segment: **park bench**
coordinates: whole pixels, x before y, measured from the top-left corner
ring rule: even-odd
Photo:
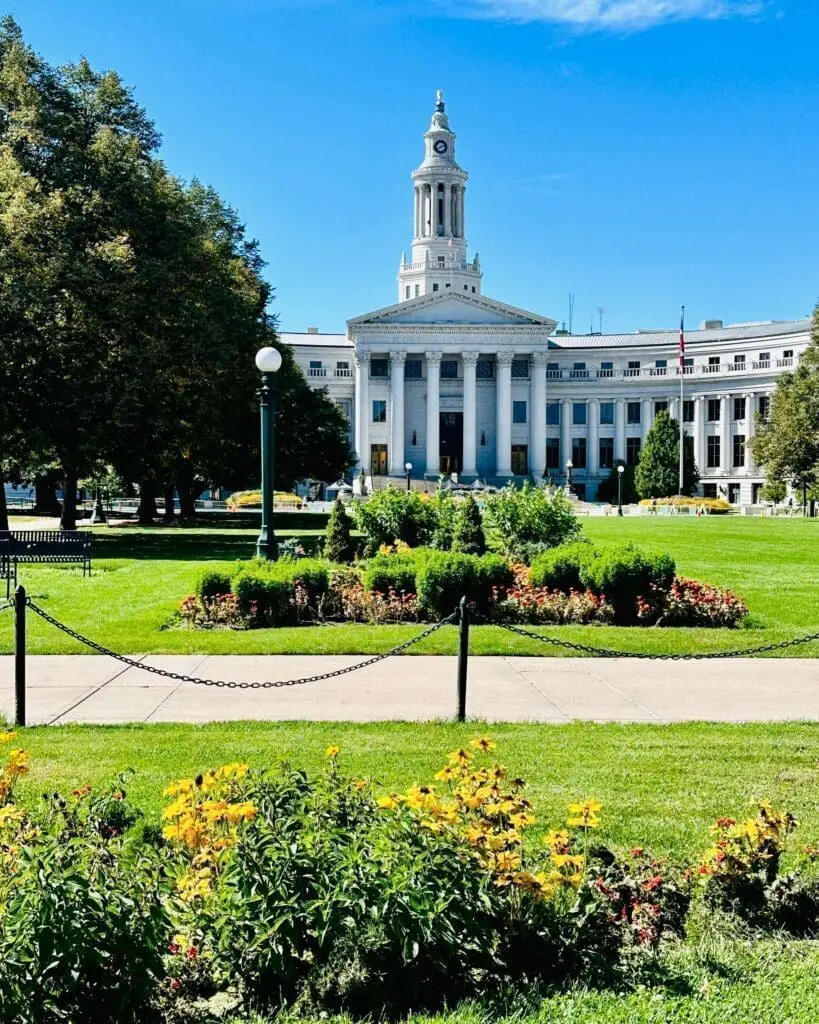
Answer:
[[[6,578],[6,598],[10,596],[12,588],[17,583],[17,565],[22,564],[82,564],[84,576],[91,575],[91,537],[78,531],[32,530],[28,531],[0,531],[0,579]]]

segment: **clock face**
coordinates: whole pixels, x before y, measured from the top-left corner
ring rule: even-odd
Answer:
[[[442,155],[446,153],[448,149],[448,146],[446,141],[442,139],[435,140],[434,146],[433,147],[436,154]]]

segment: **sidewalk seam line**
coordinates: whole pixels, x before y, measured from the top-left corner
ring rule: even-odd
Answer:
[[[525,682],[528,686],[534,690],[557,710],[560,714],[564,716],[567,722],[571,722],[572,718],[568,714],[558,703],[537,685],[528,675],[525,669],[519,669],[510,664],[508,655],[505,659],[510,666]]]
[[[57,724],[59,720],[69,714],[83,703],[90,699],[116,679],[126,673],[132,666],[124,665],[121,670],[106,679],[98,686],[89,693],[55,716],[48,721],[49,725]],[[139,661],[143,660],[147,655],[139,655]]]
[[[182,686],[182,681],[177,681],[176,685],[152,710],[143,720],[145,724],[149,723],[153,717],[161,708]],[[192,674],[200,670],[202,666],[206,663],[210,655],[203,655],[201,659],[188,674]]]
[[[655,714],[652,710],[635,699],[630,697],[616,686],[599,676],[589,668],[586,668],[587,673],[604,686],[627,701],[648,714],[660,724],[664,721],[661,716]]]

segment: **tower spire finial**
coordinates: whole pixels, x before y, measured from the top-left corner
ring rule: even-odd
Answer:
[[[445,110],[445,104],[442,89],[437,89],[436,94],[436,111],[443,113]]]
[[[431,121],[430,127],[432,130],[437,129],[450,130],[448,119],[445,109],[445,104],[443,94],[443,90],[439,89],[436,92],[436,98],[435,109]]]

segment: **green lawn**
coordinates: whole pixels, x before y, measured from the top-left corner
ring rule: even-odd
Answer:
[[[599,838],[623,850],[638,844],[685,861],[694,858],[707,843],[709,825],[719,814],[746,815],[763,796],[793,811],[801,821],[796,845],[819,841],[819,723],[775,725],[722,725],[628,726],[581,724],[563,726],[493,725],[488,732],[498,743],[497,754],[513,774],[525,776],[538,820],[534,833],[562,822],[568,800],[593,794],[604,803]],[[162,787],[170,780],[228,761],[247,759],[254,767],[274,766],[283,761],[315,771],[326,764],[324,749],[333,742],[342,746],[341,764],[350,774],[372,779],[378,788],[391,789],[430,779],[448,751],[475,736],[478,727],[452,724],[233,723],[202,726],[149,725],[100,727],[85,726],[34,728],[19,733],[20,742],[32,754],[32,773],[22,784],[21,799],[36,802],[42,792],[110,780],[124,767],[136,769],[127,783],[130,798],[145,810],[149,821],[159,820]],[[819,943],[766,940],[751,943],[721,931],[698,935],[695,929],[690,939],[668,955],[676,984],[622,992],[573,990],[541,1000],[534,993],[512,993],[495,1007],[464,1006],[437,1017],[411,1017],[407,1024],[653,1024],[814,1024],[819,1018]],[[308,1024],[294,1015],[285,1014],[278,1024]],[[350,1024],[333,1017],[323,1024]],[[256,1017],[240,1024],[264,1024]]]
[[[417,633],[418,627],[343,625],[241,632],[198,632],[163,629],[183,597],[192,591],[197,574],[205,562],[230,563],[253,553],[255,530],[211,525],[190,530],[156,528],[152,530],[95,528],[94,577],[85,581],[74,567],[22,567],[21,577],[33,598],[61,620],[117,651],[139,653],[378,653]],[[745,599],[752,613],[750,628],[742,630],[644,629],[560,627],[550,635],[624,651],[687,653],[730,650],[793,638],[819,628],[819,522],[760,518],[596,517],[582,520],[585,533],[596,541],[631,540],[668,551],[675,556],[680,573],[733,589]],[[475,654],[564,654],[560,650],[516,636],[496,627],[475,628],[471,648]],[[80,653],[82,647],[35,619],[29,629],[31,653]],[[413,653],[442,654],[456,651],[456,630],[450,626],[412,649]],[[9,653],[12,643],[10,615],[0,616],[0,652]],[[784,652],[794,656],[819,656],[819,642]]]

